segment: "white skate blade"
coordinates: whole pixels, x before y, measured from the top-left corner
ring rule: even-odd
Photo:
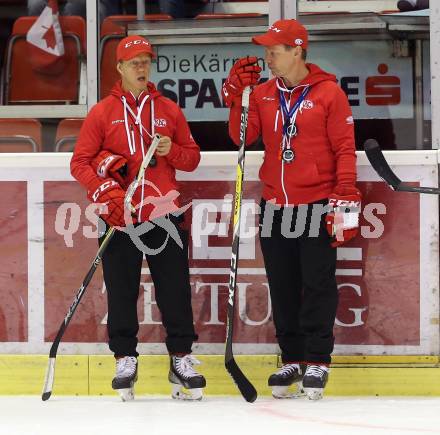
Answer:
[[[289,390],[290,386],[272,386],[272,396],[276,399],[294,399],[298,398],[305,397],[305,391],[303,390],[301,382],[298,383],[293,385],[296,386],[296,391],[291,391]]]
[[[133,401],[135,397],[134,394],[134,388],[123,388],[125,389],[120,389],[116,390],[120,396],[123,402],[132,401]]]
[[[202,400],[203,396],[203,388],[185,389],[182,385],[178,384],[171,384],[172,386],[172,397],[173,399],[182,400],[194,400],[198,401]]]
[[[317,401],[323,398],[323,388],[304,388],[306,394],[309,400]]]

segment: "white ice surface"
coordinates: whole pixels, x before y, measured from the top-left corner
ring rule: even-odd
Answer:
[[[323,434],[327,435],[396,434],[440,434],[440,398],[353,398],[327,397],[316,403],[306,399],[276,400],[269,398],[259,398],[251,405],[239,397],[206,397],[200,402],[190,402],[176,401],[164,396],[137,397],[134,402],[122,403],[118,397],[73,397],[55,396],[43,403],[39,397],[17,396],[0,396],[0,435],[211,435],[281,435],[285,434],[300,435]]]

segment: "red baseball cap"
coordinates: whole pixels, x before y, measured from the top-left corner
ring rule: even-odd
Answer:
[[[132,35],[125,38],[120,41],[117,47],[116,53],[117,55],[117,61],[125,60],[123,61],[129,60],[141,54],[150,54],[154,59],[155,55],[151,45],[146,39],[141,36],[136,35]]]
[[[307,49],[308,43],[308,34],[306,28],[295,19],[283,19],[275,22],[271,25],[266,33],[252,38],[252,42],[259,45],[268,46],[283,44],[295,47],[298,46],[302,47],[303,49]]]

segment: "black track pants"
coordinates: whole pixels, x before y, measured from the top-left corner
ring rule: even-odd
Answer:
[[[282,362],[297,362],[302,361],[311,362],[330,363],[334,344],[333,328],[335,320],[338,300],[338,294],[335,276],[336,264],[336,249],[331,247],[329,237],[325,227],[325,214],[317,222],[315,236],[310,231],[310,226],[313,204],[303,206],[302,213],[297,206],[290,209],[283,232],[298,230],[294,237],[287,237],[282,234],[282,221],[283,208],[276,210],[263,200],[261,204],[260,227],[260,241],[270,290],[276,334],[282,353]],[[296,221],[305,218],[304,232]],[[272,221],[270,236],[267,235]]]
[[[155,289],[155,295],[157,304],[162,316],[162,323],[167,332],[166,345],[169,353],[190,353],[192,344],[198,338],[194,331],[191,301],[191,289],[189,279],[188,252],[188,233],[180,228],[178,223],[173,219],[183,244],[183,249],[170,237],[164,249],[159,249],[165,240],[167,234],[165,230],[157,226],[141,236],[141,240],[148,249],[145,253]],[[104,253],[102,261],[108,301],[108,320],[107,324],[109,340],[109,346],[116,356],[138,356],[136,349],[139,326],[137,312],[137,301],[139,293],[143,254],[133,242],[128,234],[117,230]],[[151,254],[151,250],[158,250],[157,254]]]

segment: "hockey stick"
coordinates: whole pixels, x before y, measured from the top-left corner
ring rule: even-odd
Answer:
[[[238,158],[234,204],[233,227],[233,237],[229,286],[229,291],[227,311],[227,324],[225,354],[225,366],[246,401],[253,402],[257,399],[257,391],[244,374],[239,367],[234,358],[232,347],[234,316],[234,308],[239,251],[240,223],[244,168],[245,156],[246,128],[247,130],[249,103],[250,87],[245,87],[242,97],[242,108],[240,130],[240,145],[238,154]]]
[[[97,253],[92,262],[92,264],[83,281],[60,327],[49,352],[49,358],[42,395],[42,400],[45,401],[50,398],[53,388],[55,371],[55,365],[58,347],[66,329],[82,298],[97,268],[101,261],[104,252],[113,236],[115,231],[115,227],[110,227],[106,233]],[[130,209],[133,196],[136,189],[139,185],[145,173],[147,167],[156,149],[160,139],[160,136],[156,134],[141,164],[136,180],[132,182],[127,191],[124,201],[126,208]]]
[[[401,181],[392,170],[386,160],[376,140],[372,139],[368,139],[364,144],[364,148],[366,155],[372,166],[379,176],[388,184],[390,188],[396,191],[400,191],[433,194],[440,194],[440,188],[430,187],[421,187],[411,186]]]

